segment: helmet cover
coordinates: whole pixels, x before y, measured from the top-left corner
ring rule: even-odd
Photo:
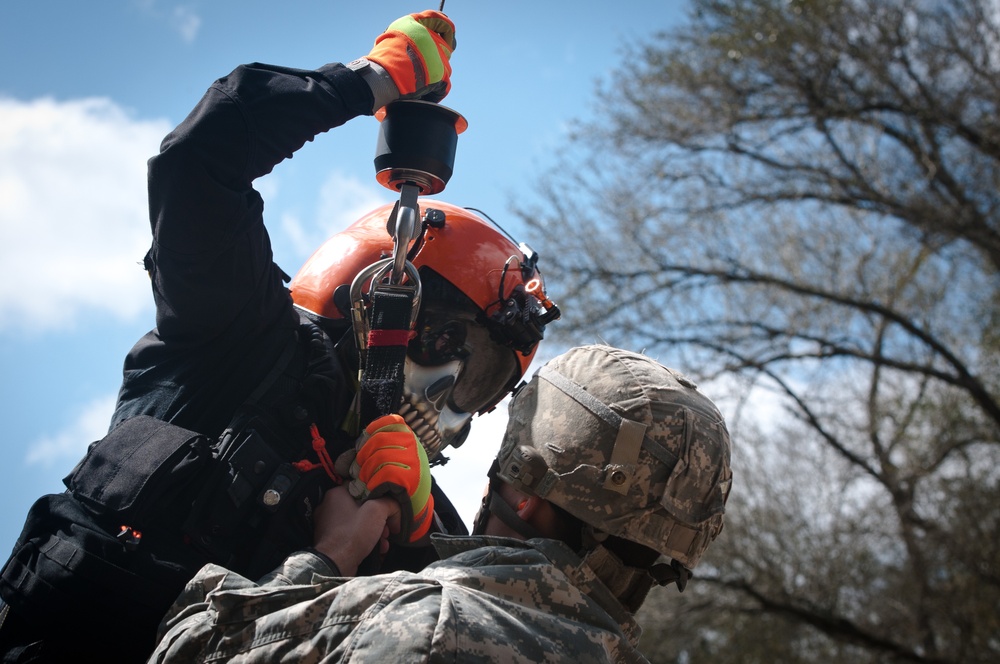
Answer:
[[[498,458],[499,478],[523,492],[536,495],[560,507],[599,532],[639,543],[692,569],[722,528],[724,507],[732,484],[730,438],[720,411],[689,379],[643,355],[606,346],[595,345],[575,348],[547,363],[515,396],[509,406],[509,422]]]

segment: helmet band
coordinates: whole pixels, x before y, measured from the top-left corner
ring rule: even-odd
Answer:
[[[634,477],[639,456],[645,437],[646,425],[632,420],[625,419],[575,382],[547,365],[539,370],[538,375],[581,405],[600,419],[618,431],[605,475],[604,488],[614,491],[623,495],[627,493]]]

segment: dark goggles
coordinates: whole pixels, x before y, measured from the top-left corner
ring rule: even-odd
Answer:
[[[495,342],[486,326],[479,324],[472,315],[425,307],[417,321],[416,336],[409,344],[408,353],[411,360],[423,366],[433,367],[456,361],[462,362],[449,403],[457,411],[475,413],[491,407],[501,400],[513,386],[520,374],[520,365],[513,350]]]

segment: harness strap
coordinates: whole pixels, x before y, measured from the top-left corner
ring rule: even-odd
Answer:
[[[389,289],[376,289],[372,295],[372,312],[365,356],[365,365],[362,372],[359,392],[360,420],[363,426],[383,415],[399,412],[403,390],[405,361],[410,332],[410,325],[414,295],[412,291],[396,291]]]
[[[243,406],[256,404],[272,386],[289,365],[299,345],[299,336],[297,331],[295,331],[290,342],[286,344],[281,354],[269,372],[245,401]]]

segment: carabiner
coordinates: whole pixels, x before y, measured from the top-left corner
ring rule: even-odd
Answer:
[[[409,279],[408,283],[391,284],[382,282],[394,266],[395,257],[390,257],[378,261],[370,265],[357,274],[352,282],[350,292],[352,325],[355,335],[357,349],[363,361],[369,329],[367,317],[365,313],[365,303],[362,291],[364,285],[370,278],[369,296],[377,289],[389,289],[414,292],[411,308],[410,326],[415,325],[422,297],[422,286],[418,270],[411,261],[404,261],[403,269]]]

